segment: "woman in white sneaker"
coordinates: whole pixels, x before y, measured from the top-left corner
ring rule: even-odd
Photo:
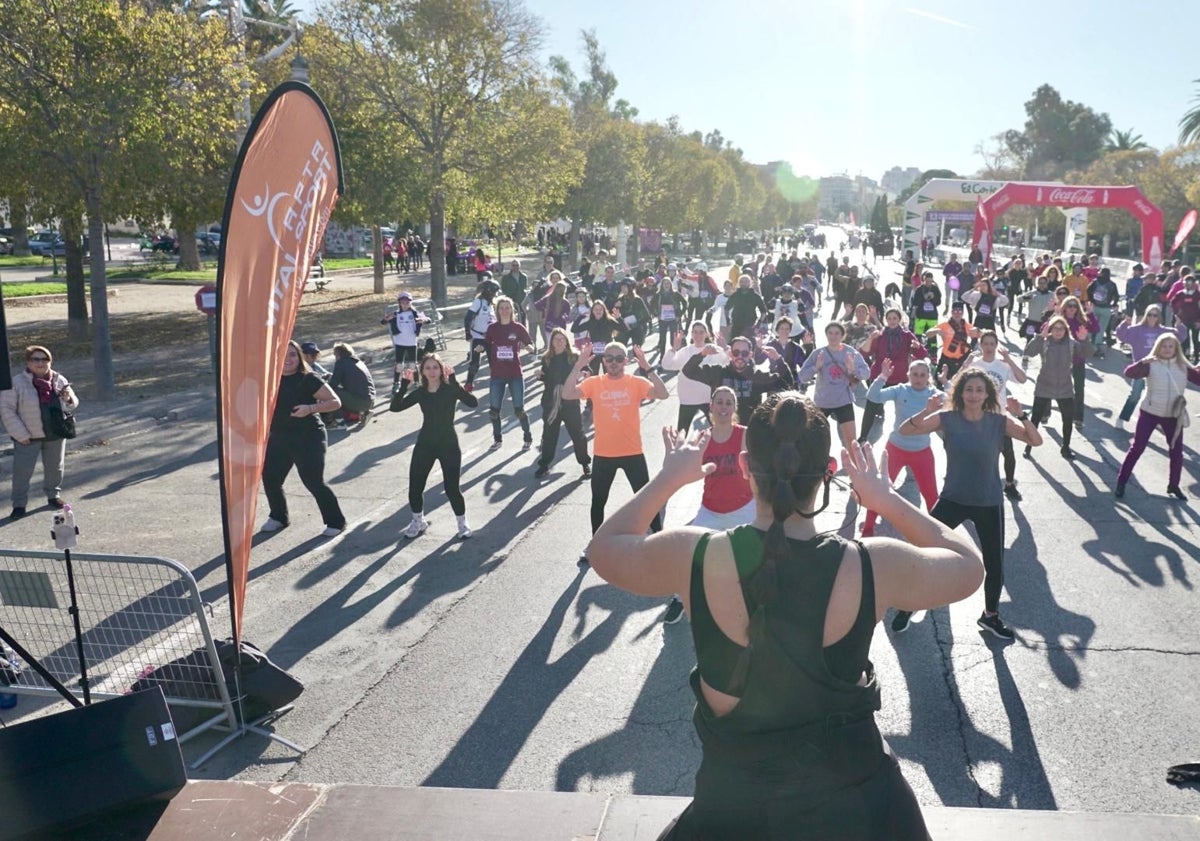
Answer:
[[[460,490],[460,479],[462,458],[458,438],[453,426],[454,416],[458,401],[471,408],[478,407],[478,399],[462,387],[453,376],[453,372],[437,354],[431,354],[422,361],[420,368],[421,383],[413,390],[414,372],[410,369],[404,372],[400,390],[392,400],[389,411],[399,412],[419,404],[423,415],[423,422],[413,449],[410,467],[409,496],[412,518],[404,533],[407,538],[415,538],[426,530],[428,522],[424,516],[423,496],[427,480],[435,462],[441,465],[446,495],[457,518],[458,536],[463,539],[471,537],[472,531],[467,524],[464,499]]]
[[[333,389],[311,370],[295,341],[289,341],[285,355],[280,386],[272,419],[262,474],[262,482],[269,506],[269,517],[259,531],[266,533],[275,532],[289,525],[288,505],[283,489],[284,482],[294,465],[302,482],[317,503],[326,527],[322,536],[331,537],[344,530],[346,521],[336,497],[324,479],[327,436],[320,414],[337,412],[341,407],[341,401]]]

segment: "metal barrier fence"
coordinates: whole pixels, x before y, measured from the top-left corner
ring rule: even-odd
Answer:
[[[138,680],[152,678],[155,670],[173,663],[170,682],[162,684],[169,705],[192,709],[188,718],[198,722],[178,735],[181,743],[211,728],[237,730],[239,725],[197,585],[189,570],[172,560],[148,557],[71,553],[88,687],[94,699],[111,698],[127,693]],[[74,629],[66,564],[62,552],[0,550],[0,625],[72,693],[82,697],[79,653]],[[58,699],[58,692],[35,671],[6,652],[5,662],[0,660],[0,691]]]

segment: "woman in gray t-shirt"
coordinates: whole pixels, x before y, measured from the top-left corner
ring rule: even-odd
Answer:
[[[983,370],[965,368],[953,381],[949,389],[950,408],[943,409],[944,397],[932,396],[923,411],[907,420],[898,431],[914,434],[942,431],[947,460],[947,469],[938,501],[929,514],[952,529],[971,519],[979,537],[985,568],[985,608],[977,623],[1001,639],[1012,639],[1014,635],[998,616],[998,604],[1003,583],[1004,517],[1002,486],[999,473],[999,456],[1006,436],[1036,447],[1042,443],[1042,438],[1017,400],[1010,396],[1007,400],[1007,416],[1002,413],[994,381]],[[907,627],[907,615],[902,613],[893,620],[893,628],[900,631]]]

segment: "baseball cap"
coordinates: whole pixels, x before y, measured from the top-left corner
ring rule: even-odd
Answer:
[[[413,296],[407,291],[403,291],[398,294],[398,300],[413,300]]]
[[[303,354],[315,355],[319,355],[320,351],[316,343],[311,341],[301,342],[300,349]]]
[[[959,301],[952,302],[951,309],[953,311],[964,311],[964,306],[963,302]]]
[[[1132,266],[1132,270],[1143,270],[1143,272],[1145,268],[1143,264],[1139,263],[1136,264]]]

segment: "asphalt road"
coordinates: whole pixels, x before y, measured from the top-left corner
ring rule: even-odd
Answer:
[[[363,431],[332,433],[327,474],[351,522],[343,536],[323,541],[316,507],[293,475],[288,484],[292,526],[256,544],[244,634],[305,683],[307,691],[276,729],[309,748],[301,759],[265,739],[249,736],[219,754],[198,772],[208,778],[689,794],[699,755],[686,679],[694,660],[687,623],[662,626],[663,602],[624,595],[574,563],[587,541],[589,490],[565,447],[546,482],[533,478],[535,452],[521,453],[519,430],[507,407],[504,448],[493,453],[486,411],[461,412],[456,423],[464,450],[464,491],[475,538],[460,543],[436,473],[426,496],[432,528],[416,541],[406,541],[408,460],[419,418],[378,413]],[[1200,575],[1198,503],[1174,503],[1165,498],[1166,457],[1161,441],[1153,441],[1124,500],[1117,504],[1109,492],[1130,435],[1112,424],[1126,391],[1118,353],[1088,370],[1086,429],[1075,438],[1076,462],[1058,456],[1057,431],[1016,471],[1025,501],[1007,505],[1006,591],[1000,609],[1019,637],[1006,647],[976,630],[983,594],[922,616],[901,637],[880,626],[871,650],[885,695],[879,721],[923,804],[1098,811],[1200,813],[1195,790],[1177,790],[1164,782],[1167,765],[1200,759],[1200,688],[1194,582]],[[194,395],[182,406],[184,419],[87,446],[69,456],[65,493],[80,514],[80,550],[170,556],[192,568],[213,608],[216,634],[228,628],[211,405]],[[51,549],[45,508],[20,522],[0,521],[5,546]],[[674,400],[644,408],[644,438],[652,466],[662,452],[657,430],[676,416]],[[840,489],[818,524],[836,529],[858,514]],[[1195,430],[1188,430],[1183,488],[1200,497]],[[695,486],[670,503],[667,523],[687,521],[699,500]],[[455,341],[449,358],[461,364],[465,346]],[[617,482],[610,507],[628,497]],[[378,363],[375,376],[386,387],[386,363]],[[526,398],[538,419],[536,385]],[[1015,391],[1028,406],[1032,384]],[[38,707],[25,698],[16,713]]]

